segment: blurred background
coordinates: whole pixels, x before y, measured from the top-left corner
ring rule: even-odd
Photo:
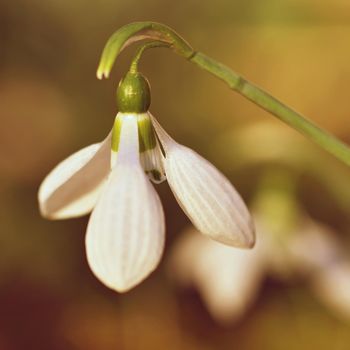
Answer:
[[[194,253],[187,267],[193,272],[184,284],[181,278],[181,241],[190,222],[178,206],[166,183],[156,187],[164,205],[167,224],[167,246],[161,265],[145,282],[126,294],[121,295],[107,289],[93,276],[87,265],[84,246],[84,237],[88,218],[51,222],[40,217],[36,198],[38,187],[45,176],[57,163],[78,149],[103,139],[111,128],[116,111],[114,93],[120,78],[124,75],[136,47],[130,47],[120,56],[108,81],[97,81],[95,73],[101,51],[109,36],[119,27],[132,21],[151,20],[164,23],[174,28],[197,49],[219,60],[332,132],[350,144],[349,101],[350,69],[350,4],[348,0],[321,1],[317,0],[236,0],[171,2],[158,0],[142,1],[103,0],[98,2],[54,0],[0,0],[0,346],[0,350],[31,350],[232,349],[350,349],[350,271],[348,262],[350,225],[350,170],[265,112],[228,89],[224,84],[165,49],[150,50],[144,55],[140,67],[152,85],[152,112],[175,139],[189,146],[207,158],[227,175],[256,215],[265,222],[265,228],[257,232],[258,242],[270,234],[273,247],[268,249],[283,257],[260,270],[259,279],[245,288],[252,295],[238,300],[240,311],[219,297],[220,307],[209,303],[214,291],[204,292],[203,279],[216,285],[215,275],[227,270],[226,262],[206,265],[205,254],[200,283],[191,267],[199,264]],[[332,243],[323,242],[321,252],[313,242],[306,244],[303,237],[305,219],[317,227],[325,227]],[[228,297],[251,275],[245,262],[237,265],[243,273],[228,290]],[[317,261],[310,265],[307,259],[315,256]],[[267,264],[259,262],[256,269]]]

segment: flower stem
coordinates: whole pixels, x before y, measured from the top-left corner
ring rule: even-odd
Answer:
[[[284,104],[260,88],[249,82],[226,66],[220,63],[200,52],[196,52],[196,54],[189,60],[201,68],[207,71],[227,83],[232,90],[236,91],[248,99],[272,114],[287,124],[303,134],[312,140],[317,144],[346,164],[350,166],[350,148],[344,143],[331,134],[321,128]]]
[[[137,64],[144,50],[148,48],[161,46],[159,42],[170,48],[176,53],[227,83],[229,87],[272,114],[313,141],[324,149],[349,166],[350,166],[350,148],[340,140],[287,106],[260,88],[249,82],[226,66],[200,52],[195,51],[184,39],[171,28],[160,23],[150,22],[135,22],[124,26],[115,32],[108,41],[103,51],[97,73],[98,79],[108,78],[115,60],[122,50],[131,44],[145,39],[153,41],[148,45],[147,44],[138,51],[132,63],[131,69],[137,70]]]
[[[138,64],[141,57],[145,50],[153,48],[164,47],[169,47],[169,44],[165,42],[159,41],[150,41],[138,48],[138,49],[132,60],[129,70],[132,73],[137,73],[138,71]]]

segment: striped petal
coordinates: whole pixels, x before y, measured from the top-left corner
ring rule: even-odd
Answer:
[[[137,118],[131,115],[125,115],[123,119],[116,163],[112,171],[107,184],[91,216],[88,226],[86,240],[87,257],[90,266],[95,275],[108,287],[120,292],[125,292],[138,284],[150,274],[159,263],[164,247],[164,234],[165,228],[163,210],[158,196],[146,175],[140,164],[138,149]]]
[[[140,153],[140,160],[143,168],[146,173],[151,181],[157,184],[161,183],[166,180],[165,172],[163,162],[164,164],[164,157],[162,154],[158,140],[156,140],[156,145],[153,149],[145,151]]]
[[[70,156],[55,167],[44,180],[39,188],[38,197],[41,214],[46,218],[55,219],[62,219],[81,216],[91,212],[96,202],[106,178],[110,170],[110,149],[111,135],[109,135],[101,144],[94,144],[84,148]]]
[[[224,244],[244,248],[249,248],[253,246],[255,242],[254,226],[250,215],[243,201],[240,196],[225,176],[220,172],[209,162],[192,150],[177,143],[163,130],[157,121],[153,117],[153,122],[158,136],[166,153],[165,164],[165,170],[168,182],[179,204],[199,231],[213,239]]]

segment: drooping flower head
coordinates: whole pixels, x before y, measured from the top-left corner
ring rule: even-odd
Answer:
[[[249,248],[254,245],[255,239],[253,223],[244,202],[226,177],[210,163],[192,150],[175,142],[163,129],[158,122],[148,111],[150,104],[150,90],[148,82],[139,72],[131,69],[120,83],[117,92],[118,112],[112,130],[102,143],[89,146],[77,152],[59,164],[44,180],[39,190],[39,202],[42,215],[51,219],[62,219],[84,215],[92,211],[87,229],[86,244],[88,262],[95,275],[107,286],[119,292],[127,291],[145,279],[157,266],[161,258],[164,246],[165,227],[163,210],[158,196],[151,182],[158,183],[167,180],[179,204],[192,222],[200,232],[219,242],[236,247]]]

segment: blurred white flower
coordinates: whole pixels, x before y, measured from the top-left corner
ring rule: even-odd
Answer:
[[[339,318],[345,318],[350,320],[350,262],[347,260],[343,260],[325,267],[325,268],[314,275],[310,281],[310,285],[316,296],[331,310],[339,316]]]
[[[256,297],[260,283],[266,271],[266,260],[264,256],[265,251],[262,245],[262,241],[258,239],[254,249],[248,251],[235,249],[213,241],[208,239],[204,236],[199,234],[197,230],[193,228],[186,230],[175,245],[173,253],[170,259],[169,275],[183,287],[193,286],[197,288],[207,307],[213,318],[220,322],[224,322],[231,321],[240,317],[249,307]]]
[[[301,219],[297,229],[287,234],[282,240],[268,229],[269,225],[263,222],[261,216],[257,215],[255,220],[259,237],[253,250],[238,250],[218,244],[198,234],[194,228],[186,230],[175,246],[169,262],[169,271],[173,280],[183,287],[193,286],[197,289],[210,313],[216,321],[223,324],[237,320],[242,317],[256,299],[262,282],[265,275],[272,275],[278,278],[289,279],[302,274],[317,298],[340,316],[350,317],[350,260],[346,258],[333,232],[328,228],[307,218]]]
[[[75,153],[57,166],[46,178],[40,187],[38,196],[42,216],[52,219],[62,219],[84,215],[92,211],[87,230],[86,243],[88,262],[95,275],[107,286],[120,292],[126,291],[138,284],[154,270],[160,261],[164,246],[164,214],[159,198],[147,177],[157,184],[166,178],[179,204],[199,231],[213,239],[232,246],[249,248],[254,245],[255,239],[253,223],[244,202],[229,181],[210,163],[192,150],[177,143],[163,130],[159,124],[148,112],[136,113],[124,113],[118,112],[112,131],[102,143],[89,146]],[[160,147],[158,140],[160,140],[164,153]]]

